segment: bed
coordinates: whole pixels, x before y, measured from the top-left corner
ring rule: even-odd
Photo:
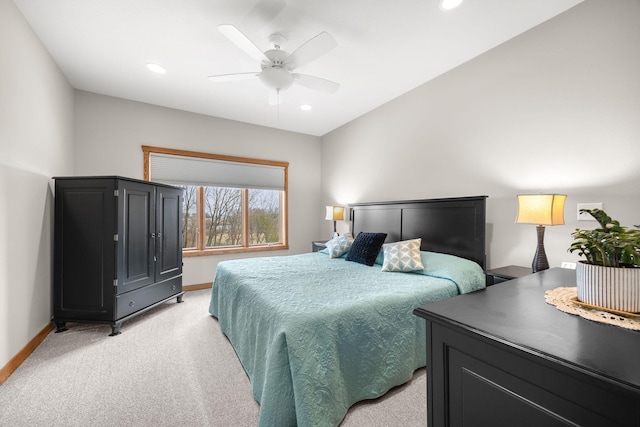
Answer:
[[[349,252],[336,258],[321,252],[279,257],[265,257],[221,262],[216,269],[209,310],[233,346],[251,382],[253,396],[260,404],[259,426],[336,426],[342,421],[349,407],[357,401],[379,397],[393,387],[408,382],[415,370],[426,365],[425,322],[412,314],[413,310],[424,303],[478,290],[485,286],[485,196],[396,202],[381,202],[350,205],[353,236],[375,232],[386,234],[386,249],[396,246],[393,242],[419,241],[419,258],[424,269],[405,273],[383,271],[385,249],[381,250],[372,266],[349,260]]]

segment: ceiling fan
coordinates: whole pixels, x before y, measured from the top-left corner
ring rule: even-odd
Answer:
[[[318,77],[293,72],[294,70],[315,60],[336,47],[338,42],[327,32],[320,33],[303,44],[290,54],[280,48],[286,40],[281,34],[274,34],[270,36],[269,41],[273,48],[264,52],[245,35],[233,25],[224,24],[218,26],[219,31],[238,47],[256,61],[260,63],[261,71],[235,73],[209,76],[208,78],[215,82],[226,82],[253,78],[257,77],[265,86],[274,91],[275,97],[270,96],[270,104],[280,104],[282,100],[279,93],[289,88],[294,82],[310,89],[330,93],[335,92],[339,87],[338,83]]]

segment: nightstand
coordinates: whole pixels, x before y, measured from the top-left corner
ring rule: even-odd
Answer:
[[[329,240],[324,240],[320,241],[312,241],[312,252],[317,252],[325,248],[326,248],[326,242]]]
[[[512,265],[507,266],[488,270],[486,271],[487,285],[488,286],[496,284],[521,277],[528,275],[533,273],[532,268]]]

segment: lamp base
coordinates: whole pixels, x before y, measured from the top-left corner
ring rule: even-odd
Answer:
[[[544,238],[545,226],[541,225],[536,226],[537,236],[537,246],[535,254],[533,259],[532,266],[533,273],[543,270],[549,269],[549,265],[544,248]]]

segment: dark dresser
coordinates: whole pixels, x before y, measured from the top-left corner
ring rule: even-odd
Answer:
[[[432,427],[446,426],[640,426],[640,332],[633,331],[588,320],[562,312],[545,302],[544,294],[547,289],[575,286],[575,270],[554,268],[492,286],[480,291],[424,305],[413,312],[426,320],[427,348],[427,391],[428,425]]]
[[[53,317],[58,333],[66,330],[66,322],[87,322],[110,323],[113,335],[119,334],[122,322],[172,298],[182,301],[182,188],[116,176],[101,177],[69,177],[55,178],[55,203]]]

